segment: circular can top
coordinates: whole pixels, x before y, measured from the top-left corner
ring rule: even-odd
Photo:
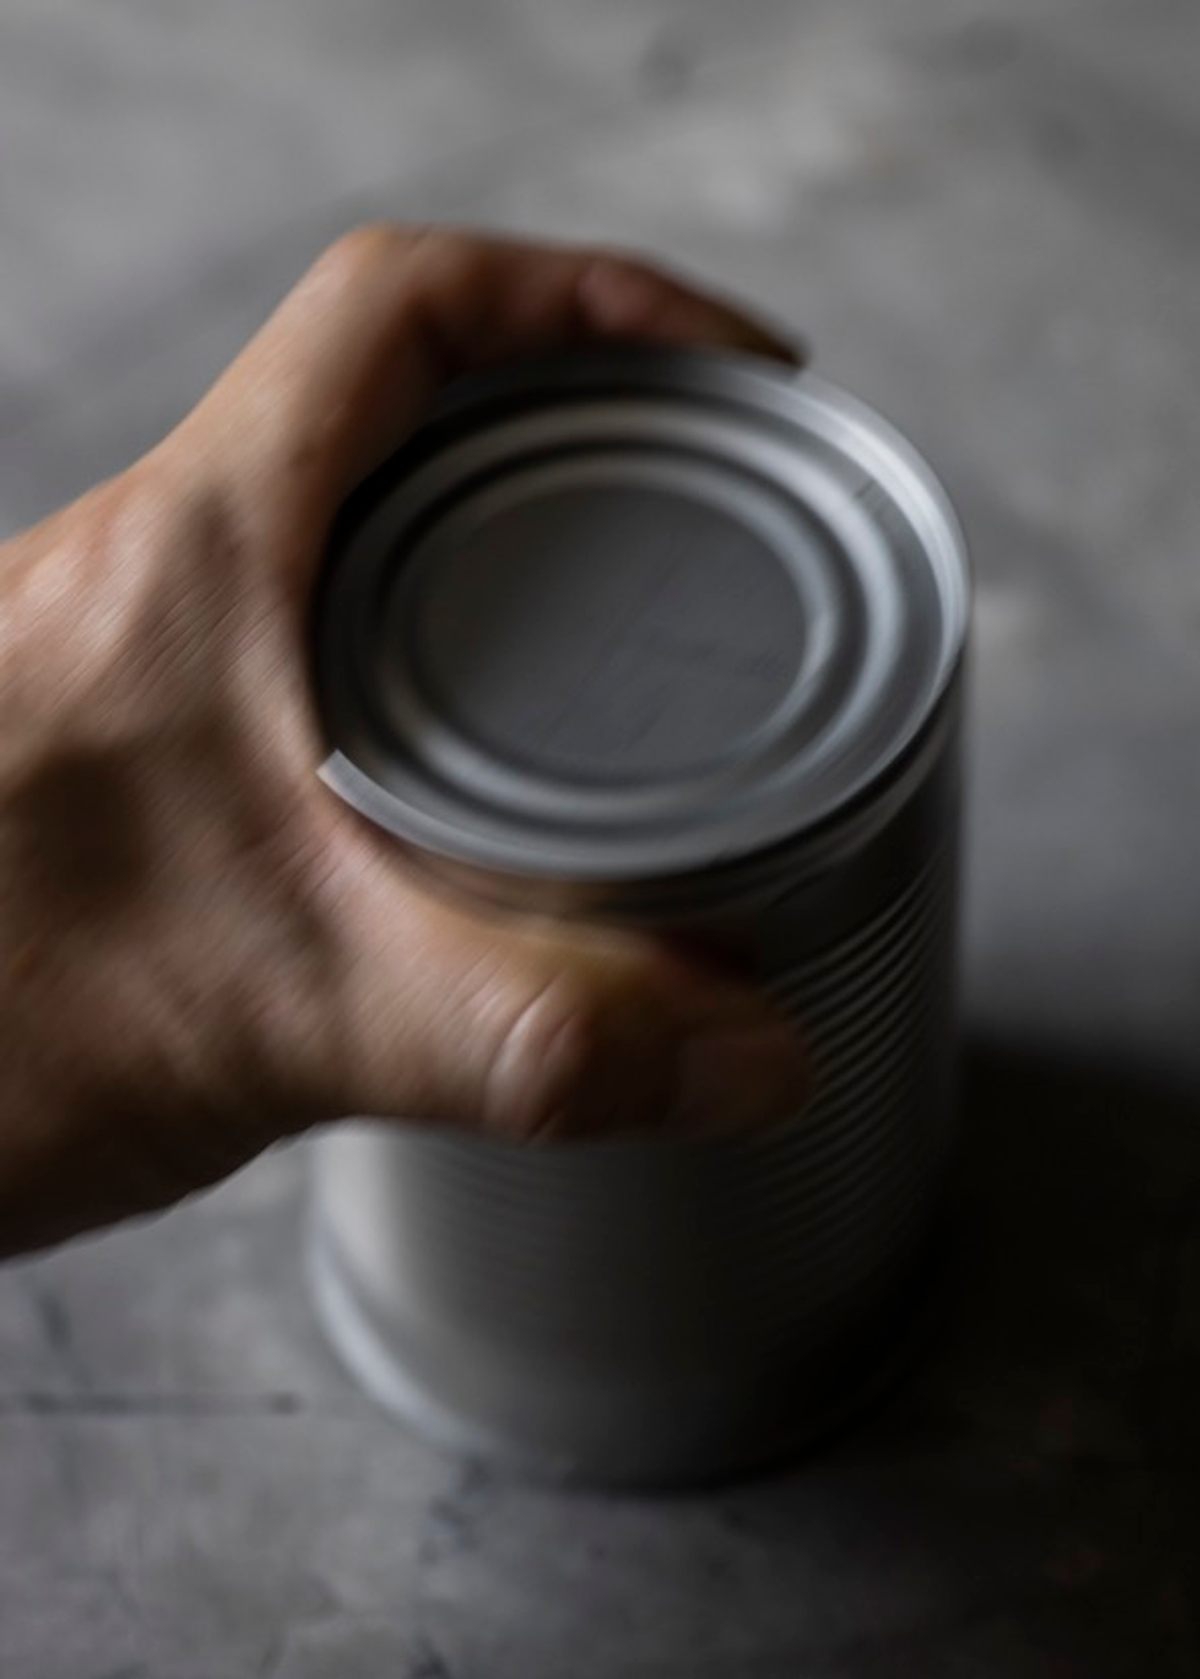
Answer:
[[[330,753],[322,773],[340,794],[398,837],[429,854],[484,869],[547,879],[622,881],[690,873],[742,859],[828,822],[889,775],[931,718],[959,663],[968,617],[968,567],[956,520],[934,477],[909,445],[871,411],[812,376],[725,354],[629,350],[582,353],[514,366],[457,388],[423,429],[349,499],[336,525],[316,609],[317,696]]]

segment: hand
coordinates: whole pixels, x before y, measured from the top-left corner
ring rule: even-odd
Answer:
[[[314,773],[322,755],[307,687],[304,615],[329,524],[346,491],[414,426],[447,378],[497,359],[595,337],[701,342],[787,356],[775,339],[730,309],[623,258],[381,226],[354,232],[326,253],[191,415],[144,460],[0,550],[0,1245],[12,1252],[171,1201],[229,1172],[275,1139],[345,1113],[412,1116],[516,1139],[583,1136],[631,1126],[707,1133],[755,1126],[795,1109],[805,1070],[792,1034],[754,991],[639,936],[485,916],[428,894],[408,874],[393,845],[335,802]]]

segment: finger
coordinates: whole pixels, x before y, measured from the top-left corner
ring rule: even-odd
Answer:
[[[614,256],[598,255],[578,283],[581,308],[593,334],[601,338],[645,340],[666,344],[705,345],[756,354],[797,367],[807,358],[802,343],[728,302],[690,287],[640,263]]]
[[[795,361],[797,353],[774,333],[733,308],[639,263],[602,253],[476,237],[440,229],[408,230],[384,226],[360,229],[335,245],[321,258],[185,424],[187,442],[218,463],[225,477],[247,487],[253,505],[283,510],[298,522],[323,526],[349,488],[417,424],[443,384],[457,375],[507,358],[595,340],[635,338],[737,349]]]
[[[349,952],[344,997],[347,1053],[340,1064],[330,1109],[464,1125],[516,1141],[588,1137],[645,1131],[696,1136],[739,1135],[793,1116],[802,1109],[809,1081],[807,1060],[794,1029],[755,991],[669,953],[642,936],[549,925],[541,928],[479,917],[398,882],[385,867],[346,894],[340,914]]]

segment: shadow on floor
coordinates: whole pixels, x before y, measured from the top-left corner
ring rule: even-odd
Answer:
[[[953,1342],[983,1363],[1085,1376],[1121,1404],[1124,1423],[1147,1463],[1200,1469],[1200,1372],[1196,1365],[1200,1319],[1200,1085],[1191,1089],[1129,1066],[1077,1060],[991,1043],[974,1043],[964,1066],[960,1243],[963,1271],[952,1318]]]
[[[1200,1323],[1200,1096],[1129,1067],[1077,1062],[1000,1043],[975,1043],[967,1055],[963,1107],[965,1142],[956,1202],[958,1217],[944,1319],[934,1345],[903,1389],[880,1413],[782,1480],[745,1488],[727,1500],[727,1520],[779,1568],[782,1550],[794,1554],[800,1591],[813,1589],[810,1558],[841,1555],[845,1568],[827,1589],[845,1602],[846,1637],[790,1646],[735,1679],[773,1679],[791,1663],[809,1679],[1147,1679],[1184,1679],[1200,1670]]]

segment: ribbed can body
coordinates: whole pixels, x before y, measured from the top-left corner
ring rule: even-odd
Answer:
[[[953,1140],[955,947],[958,837],[959,679],[901,777],[861,809],[845,834],[796,850],[794,883],[777,861],[762,889],[709,897],[699,921],[723,947],[739,947],[762,981],[796,1018],[810,1046],[818,1082],[811,1106],[792,1123],[751,1142],[697,1144],[636,1141],[536,1150],[369,1124],[333,1131],[318,1140],[311,1255],[318,1301],[335,1344],[377,1398],[440,1439],[539,1473],[603,1484],[680,1484],[730,1473],[802,1444],[850,1412],[902,1358]],[[676,898],[663,925],[698,929]]]
[[[361,1381],[391,1408],[448,1442],[542,1474],[608,1485],[686,1484],[735,1472],[814,1438],[879,1389],[909,1351],[952,1138],[959,733],[971,583],[958,522],[931,472],[899,434],[844,391],[749,359],[626,348],[501,369],[457,396],[347,501],[332,535],[314,617],[314,688],[328,751],[324,782],[397,844],[423,877],[497,909],[637,927],[732,958],[792,1013],[811,1050],[815,1093],[794,1119],[758,1137],[707,1143],[619,1137],[541,1149],[373,1123],[334,1130],[317,1143],[311,1256],[316,1297],[331,1337]]]

